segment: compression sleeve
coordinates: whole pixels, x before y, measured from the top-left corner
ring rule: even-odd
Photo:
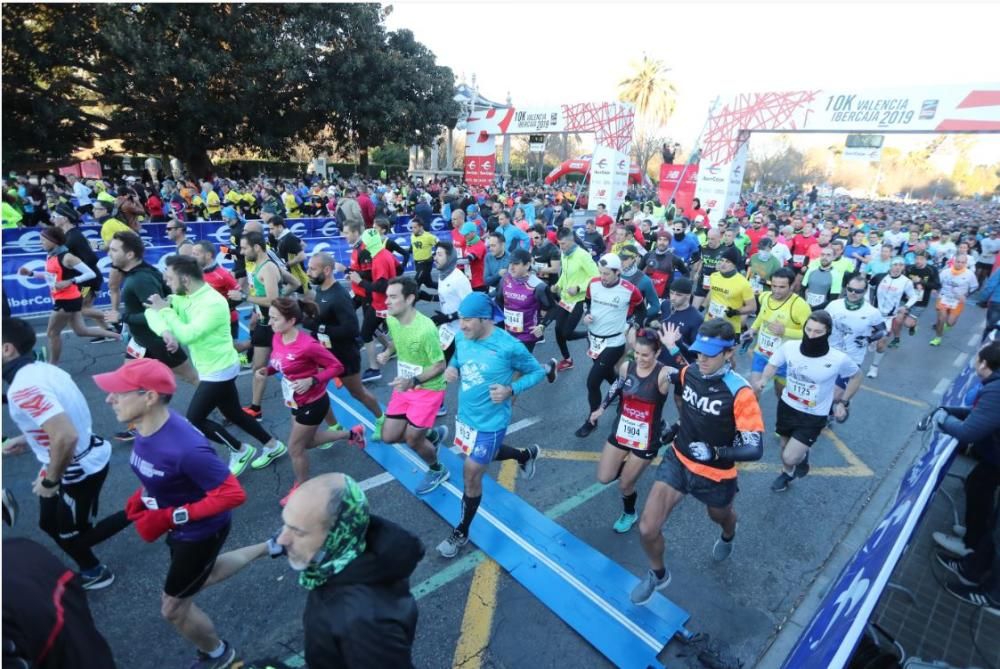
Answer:
[[[746,431],[742,432],[736,432],[732,447],[720,447],[716,449],[717,458],[735,461],[755,461],[761,459],[763,452],[762,432],[752,431]]]
[[[246,493],[234,475],[230,474],[218,487],[207,491],[202,499],[196,502],[186,505],[190,521],[196,521],[223,513],[241,505],[246,501]]]
[[[621,394],[625,384],[621,375],[618,375],[609,388],[605,397],[600,404],[600,408],[604,410],[610,405],[612,401]]]

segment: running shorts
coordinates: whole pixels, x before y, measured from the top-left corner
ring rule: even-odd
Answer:
[[[778,435],[796,440],[810,447],[814,444],[827,424],[827,417],[814,415],[799,411],[788,405],[784,400],[779,400],[778,405],[775,430]]]
[[[341,376],[345,377],[354,375],[361,372],[361,357],[360,350],[354,347],[341,349],[335,348],[331,349],[331,353],[343,364],[344,370]]]
[[[311,403],[299,406],[291,411],[296,423],[307,426],[317,426],[321,424],[325,418],[330,407],[330,401],[328,396],[325,392],[321,397]]]
[[[374,309],[370,304],[365,304],[362,310],[363,315],[361,329],[360,333],[362,341],[366,344],[372,342],[376,333],[380,327],[385,328],[385,319],[377,316]]]
[[[646,460],[651,460],[655,458],[660,447],[660,438],[662,423],[659,419],[655,420],[650,433],[650,440],[649,447],[645,450],[636,449],[624,446],[617,441],[617,435],[620,418],[620,413],[615,419],[607,439],[607,443],[621,450],[628,452],[631,456]]]
[[[212,535],[198,541],[189,541],[173,540],[169,534],[166,541],[170,551],[170,565],[164,586],[164,594],[177,598],[187,598],[193,596],[201,589],[211,573],[218,555],[228,535],[231,525],[227,524]]]
[[[272,329],[269,325],[258,323],[254,328],[251,334],[251,342],[253,347],[258,348],[265,348],[270,349],[272,346],[274,333]]]
[[[144,358],[151,358],[162,362],[172,369],[176,368],[188,360],[188,356],[180,346],[175,352],[171,352],[167,349],[165,344],[161,339],[157,339],[155,342],[145,348]],[[127,358],[133,357],[126,353]]]
[[[488,465],[493,462],[502,444],[506,433],[506,429],[494,432],[488,432],[478,431],[476,437],[475,445],[469,455],[469,459],[478,464],[483,465]]]
[[[664,452],[662,460],[656,471],[656,479],[666,484],[685,495],[689,494],[709,507],[716,508],[724,508],[730,505],[739,489],[736,477],[717,482],[692,472],[676,457],[673,447],[666,447]]]
[[[752,360],[752,372],[761,373],[769,362],[769,358],[758,352],[754,352]],[[787,363],[776,370],[775,378],[784,380],[787,374]]]
[[[83,301],[82,297],[77,298],[67,299],[58,299],[54,301],[53,311],[62,311],[68,313],[74,313],[82,311]]]
[[[430,429],[434,424],[436,415],[443,402],[446,391],[417,388],[403,392],[393,391],[384,414],[389,418],[407,420],[410,424],[418,428]]]
[[[936,309],[940,312],[944,312],[947,316],[952,317],[957,319],[963,311],[965,303],[964,300],[959,302],[957,306],[950,308],[945,307],[940,300],[937,302]]]

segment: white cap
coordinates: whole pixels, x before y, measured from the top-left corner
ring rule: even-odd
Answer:
[[[622,267],[621,259],[615,254],[609,253],[602,256],[599,261],[599,266],[614,270],[621,271]]]

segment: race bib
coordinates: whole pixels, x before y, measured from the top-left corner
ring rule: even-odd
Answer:
[[[626,447],[638,450],[648,450],[650,445],[649,432],[649,423],[641,421],[623,415],[619,417],[618,427],[616,433],[616,439],[619,444]]]
[[[703,274],[702,279],[702,287],[706,290],[710,289],[711,278],[711,274]]]
[[[387,310],[375,310],[375,313],[378,318],[385,319],[388,315],[388,314]]]
[[[755,274],[750,279],[750,284],[755,294],[759,294],[763,288],[763,284],[759,276]]]
[[[782,339],[781,336],[768,332],[765,326],[758,334],[758,346],[762,354],[768,357],[770,357],[781,344]]]
[[[726,307],[722,304],[714,301],[710,301],[708,307],[708,314],[710,318],[725,318]]]
[[[317,339],[325,348],[330,349],[332,348],[332,343],[330,338],[327,334],[323,333],[317,333]]]
[[[147,348],[140,345],[132,338],[130,338],[127,345],[126,353],[129,357],[137,359],[145,356]]]
[[[786,388],[787,394],[790,399],[804,407],[811,408],[816,406],[818,395],[818,384],[793,378],[788,378]]]
[[[397,372],[398,376],[409,379],[414,378],[421,374],[423,370],[422,366],[398,360],[397,363]]]
[[[282,377],[281,382],[282,395],[286,407],[293,409],[297,408],[298,405],[294,398],[295,392],[291,381],[286,377]]]
[[[589,347],[588,356],[596,360],[607,346],[608,338],[598,337],[588,334]]]
[[[946,309],[952,309],[956,308],[959,304],[959,299],[952,297],[948,297],[942,296],[939,300],[939,304]]]
[[[921,289],[916,289],[915,294],[917,303],[921,302],[923,300],[925,292],[924,289],[920,288]]]
[[[801,265],[803,264],[805,259],[805,255],[803,254],[796,254],[794,255],[793,256],[793,263],[797,265]]]
[[[446,324],[439,327],[439,340],[442,351],[449,348],[455,339],[455,332],[449,327]]]
[[[574,308],[574,305],[569,304],[563,300],[558,301],[558,306],[562,308],[568,312],[572,312]]]
[[[806,300],[809,305],[814,307],[819,305],[823,303],[826,299],[825,295],[806,292]]]
[[[506,329],[511,332],[520,333],[524,331],[524,313],[522,312],[510,310],[505,308],[503,312]]]
[[[469,455],[475,447],[478,431],[467,425],[456,418],[455,425],[455,436],[454,443],[464,454]]]

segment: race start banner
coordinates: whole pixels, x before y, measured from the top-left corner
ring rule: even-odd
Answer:
[[[697,164],[686,165],[682,164],[661,164],[658,191],[658,197],[661,204],[667,206],[672,195],[673,194],[678,211],[687,211],[691,209],[696,187],[699,169]]]

